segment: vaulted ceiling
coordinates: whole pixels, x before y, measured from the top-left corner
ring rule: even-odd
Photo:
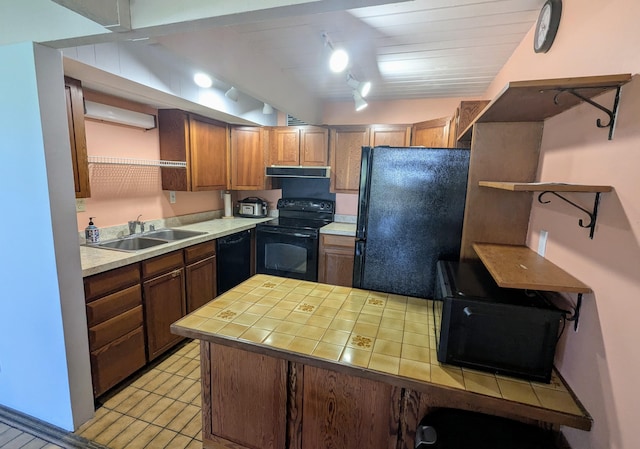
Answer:
[[[491,81],[535,22],[544,0],[416,0],[410,1],[368,0],[263,0],[250,2],[191,0],[177,2],[170,0],[33,0],[25,2],[0,0],[2,29],[1,44],[15,40],[34,40],[59,48],[116,41],[123,45],[150,45],[175,61],[176,66],[205,71],[224,84],[234,86],[245,94],[270,104],[282,111],[301,117],[313,116],[323,102],[351,100],[353,90],[346,84],[346,73],[336,74],[329,71],[327,64],[330,49],[321,35],[326,32],[334,47],[343,47],[350,55],[349,71],[356,79],[372,81],[373,87],[368,99],[378,101],[394,99],[479,96],[483,94]],[[114,12],[127,19],[113,26],[107,23]],[[19,35],[12,38],[3,34]]]

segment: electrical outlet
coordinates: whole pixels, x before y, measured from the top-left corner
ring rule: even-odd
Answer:
[[[546,248],[548,233],[549,232],[545,230],[541,230],[539,236],[538,248],[537,252],[540,256],[544,257],[546,252]]]
[[[169,194],[169,200],[171,204],[177,203],[176,202],[176,192],[174,191],[170,191]]]
[[[86,210],[85,199],[83,198],[76,198],[76,212],[85,212]]]

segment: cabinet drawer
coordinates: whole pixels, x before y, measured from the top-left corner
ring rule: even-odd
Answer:
[[[85,298],[87,302],[91,301],[99,297],[115,291],[120,290],[134,284],[140,283],[140,273],[139,264],[134,264],[85,278],[84,280]]]
[[[333,246],[347,248],[351,250],[355,250],[355,237],[326,234],[322,234],[322,244],[326,246]]]
[[[215,240],[210,241],[195,245],[184,249],[184,256],[185,264],[189,264],[198,260],[206,258],[215,254],[216,246]]]
[[[147,260],[142,262],[142,274],[144,279],[148,279],[183,266],[183,256],[182,251],[175,251],[170,253]]]
[[[145,353],[143,328],[142,326],[96,351],[92,351],[90,357],[91,361],[94,393],[96,397],[103,393],[145,365],[146,361]]]
[[[126,334],[143,325],[143,319],[142,304],[133,309],[123,313],[100,324],[89,328],[89,340],[90,350],[96,350],[102,347],[108,343],[121,337]]]
[[[142,303],[142,292],[141,285],[138,284],[133,286],[109,295],[91,302],[87,304],[87,316],[88,326],[90,327],[115,317],[122,313],[135,307]]]

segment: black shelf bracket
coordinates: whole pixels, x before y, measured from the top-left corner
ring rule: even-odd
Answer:
[[[574,331],[577,331],[579,322],[580,315],[580,311],[582,303],[583,294],[582,293],[578,293],[577,298],[577,302],[574,308],[574,312],[572,316],[565,319],[568,321],[570,321],[574,322]]]
[[[603,124],[601,119],[597,119],[596,124],[598,128],[609,128],[609,133],[608,140],[612,140],[618,111],[621,87],[622,86],[611,86],[616,88],[616,91],[613,108],[609,109],[596,102],[591,99],[586,97],[581,94],[574,88],[561,88],[557,89],[558,93],[554,96],[554,102],[557,106],[559,104],[558,97],[564,92],[569,93],[581,100],[606,113],[609,119],[608,123]]]
[[[590,228],[589,238],[593,239],[597,217],[600,198],[600,192],[595,192],[595,197],[594,202],[593,209],[594,210],[590,211],[575,203],[554,191],[542,191],[538,196],[538,202],[542,204],[546,204],[550,203],[550,200],[543,200],[542,198],[545,194],[549,193],[554,195],[569,204],[582,211],[588,215],[590,220],[588,224],[584,224],[583,219],[578,219],[578,225],[583,228]]]

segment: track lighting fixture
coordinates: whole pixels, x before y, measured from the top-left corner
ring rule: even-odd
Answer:
[[[335,73],[340,73],[344,71],[348,65],[349,61],[349,56],[347,52],[343,49],[334,47],[327,33],[321,33],[325,43],[325,46],[331,48],[331,53],[329,61],[329,66],[331,70]]]
[[[213,81],[209,75],[205,74],[206,73],[199,72],[194,75],[193,79],[196,84],[197,85],[202,88],[208,88],[212,86],[213,85]]]
[[[354,89],[353,92],[353,96],[355,104],[355,109],[356,111],[360,111],[364,109],[368,106],[368,103],[366,102],[358,91]]]
[[[358,81],[350,72],[347,75],[347,84],[353,89],[357,90],[361,97],[364,98],[367,96],[370,91],[371,87],[371,83],[369,81],[363,82]]]
[[[265,102],[263,108],[262,113],[265,115],[269,115],[273,113],[274,111],[272,106],[266,103]]]
[[[237,103],[239,96],[238,90],[235,87],[231,87],[230,89],[225,92],[225,96],[231,100]]]

